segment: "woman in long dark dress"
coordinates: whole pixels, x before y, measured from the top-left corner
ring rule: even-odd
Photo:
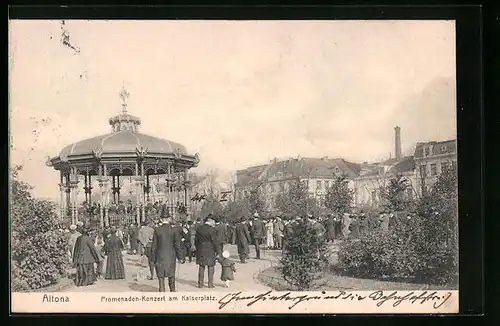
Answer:
[[[73,263],[76,268],[76,275],[75,284],[78,286],[85,286],[92,285],[97,280],[94,267],[94,263],[99,263],[100,257],[97,251],[94,246],[93,242],[89,236],[90,230],[89,228],[82,228],[82,234],[77,239],[75,245],[73,255]]]
[[[125,269],[122,255],[122,251],[124,247],[122,240],[117,236],[115,230],[112,230],[110,236],[106,239],[105,244],[103,249],[105,254],[107,257],[105,279],[125,279]]]

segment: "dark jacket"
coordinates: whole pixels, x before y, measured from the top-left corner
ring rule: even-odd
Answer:
[[[266,233],[264,223],[260,220],[257,219],[252,222],[252,230],[251,230],[254,239],[260,239],[264,238]]]
[[[335,238],[335,224],[333,218],[329,217],[325,222],[326,234],[326,238],[329,240],[334,240]]]
[[[247,224],[245,223],[238,223],[235,228],[235,241],[238,248],[238,252],[240,255],[243,254],[249,254],[249,245],[252,241],[248,228]]]
[[[196,260],[196,264],[203,266],[214,266],[217,254],[220,254],[220,248],[215,228],[207,224],[203,224],[197,228],[195,236]]]
[[[222,244],[226,243],[227,232],[227,228],[225,224],[221,223],[217,224],[216,223],[215,227],[217,239],[218,240],[220,244]]]
[[[181,241],[178,230],[168,224],[163,224],[154,230],[151,252],[152,256],[152,261],[157,265],[162,266],[162,269],[166,270],[168,275],[166,276],[175,276],[176,259],[182,259]]]
[[[100,256],[96,249],[95,250],[94,244],[91,239],[88,235],[83,234],[77,238],[74,249],[73,256],[73,265],[81,264],[85,264],[96,263],[100,261]]]
[[[312,226],[313,232],[314,230],[314,235],[317,237],[324,237],[326,232],[324,227],[321,223],[316,221],[317,222],[313,222]]]

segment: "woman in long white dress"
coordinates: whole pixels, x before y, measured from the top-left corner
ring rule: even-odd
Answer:
[[[265,226],[266,230],[266,243],[267,249],[273,249],[274,247],[273,228],[273,223],[270,219],[269,221],[267,221]]]

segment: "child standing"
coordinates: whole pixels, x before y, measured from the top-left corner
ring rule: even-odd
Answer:
[[[222,254],[223,259],[219,259],[219,263],[220,263],[222,268],[221,275],[221,279],[225,284],[225,285],[228,289],[230,286],[231,281],[234,280],[234,274],[236,271],[235,267],[235,263],[231,260],[229,259],[230,255],[228,251],[226,249]]]

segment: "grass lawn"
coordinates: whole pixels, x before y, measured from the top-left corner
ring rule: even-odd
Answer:
[[[446,286],[398,282],[393,282],[368,279],[363,279],[338,275],[333,272],[323,273],[323,276],[318,280],[314,282],[312,290],[335,290],[358,291],[392,290],[454,290],[457,289]],[[264,270],[257,276],[257,281],[277,291],[288,291],[293,289],[285,282],[280,273],[279,267],[271,267]]]

